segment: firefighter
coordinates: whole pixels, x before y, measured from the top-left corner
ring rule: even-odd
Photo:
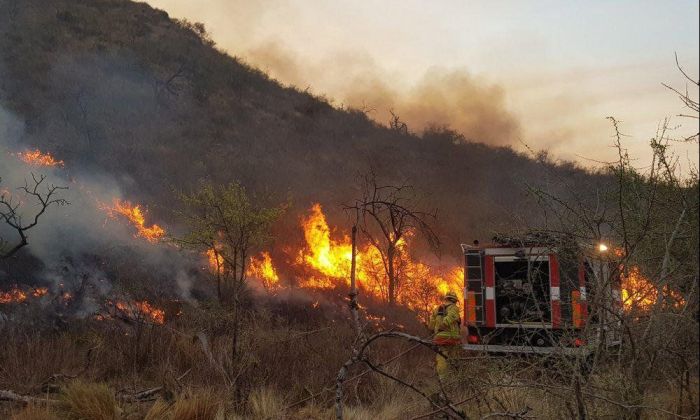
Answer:
[[[452,358],[457,356],[459,352],[460,340],[460,329],[461,321],[457,295],[453,292],[449,290],[444,296],[442,304],[436,308],[430,318],[429,327],[434,333],[433,341],[439,348],[441,352],[445,357],[440,354],[436,354],[436,371],[441,381],[446,381],[451,369],[446,358]]]

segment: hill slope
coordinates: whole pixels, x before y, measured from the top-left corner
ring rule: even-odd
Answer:
[[[580,186],[602,179],[568,164],[563,166],[534,161],[507,148],[493,148],[469,141],[449,130],[437,129],[420,136],[375,124],[360,111],[334,108],[326,101],[269,79],[265,74],[216,49],[200,26],[174,20],[145,4],[121,0],[57,0],[48,7],[40,0],[18,1],[0,0],[0,103],[27,124],[22,143],[48,150],[66,162],[67,167],[88,171],[96,167],[117,177],[125,191],[151,205],[160,217],[168,218],[167,208],[173,204],[171,188],[188,189],[204,178],[223,183],[236,178],[254,191],[269,191],[281,198],[290,196],[295,210],[300,210],[317,201],[337,210],[337,204],[353,198],[356,175],[372,167],[384,180],[412,183],[429,195],[432,205],[438,209],[443,229],[451,243],[484,236],[511,223],[514,215],[535,223],[539,210],[525,195],[525,183],[557,191],[559,178]],[[298,211],[291,211],[290,223],[296,223]]]

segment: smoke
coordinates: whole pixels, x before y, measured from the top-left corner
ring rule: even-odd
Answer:
[[[408,125],[409,130],[419,133],[432,126],[447,127],[462,134],[469,140],[494,145],[510,145],[515,143],[522,133],[518,119],[508,110],[506,92],[502,87],[483,78],[475,76],[466,69],[431,68],[411,86],[391,81],[397,79],[383,69],[367,54],[360,51],[339,52],[319,62],[305,62],[279,42],[268,40],[249,49],[244,55],[252,64],[263,69],[279,81],[302,88],[310,87],[313,91],[326,93],[346,106],[363,110],[375,121],[386,125],[392,117],[392,112]]]
[[[286,42],[259,28],[281,24],[275,20],[282,14],[289,21],[302,26],[303,17],[295,6],[285,1],[257,2],[231,1],[210,3],[205,9],[215,10],[217,14],[208,14],[190,4],[178,1],[165,3],[150,1],[155,5],[188,17],[195,16],[202,19],[214,29],[213,36],[230,48],[232,54],[241,56],[254,66],[260,68],[280,82],[326,96],[343,105],[368,111],[368,116],[380,124],[388,124],[392,111],[408,125],[409,130],[418,133],[431,126],[447,127],[464,135],[467,139],[492,145],[511,145],[517,142],[521,133],[520,123],[508,107],[506,92],[501,86],[462,68],[431,68],[413,82],[400,82],[403,78],[382,67],[367,51],[349,47],[337,47],[326,53],[316,51],[312,54],[297,50]]]
[[[74,296],[81,304],[75,306],[73,316],[83,316],[94,313],[104,297],[108,296],[114,291],[115,283],[128,283],[138,276],[140,281],[150,281],[154,287],[159,282],[168,286],[162,294],[175,294],[189,301],[194,281],[188,274],[197,263],[191,258],[185,258],[173,247],[163,244],[154,244],[136,236],[136,229],[124,219],[111,217],[105,209],[117,200],[127,200],[115,178],[99,170],[56,166],[37,166],[21,161],[19,154],[34,148],[24,141],[31,140],[21,120],[0,106],[0,191],[15,205],[23,225],[29,224],[41,209],[37,199],[19,189],[26,185],[33,186],[33,179],[42,180],[38,190],[43,195],[53,186],[59,187],[52,198],[66,201],[66,205],[51,204],[39,218],[36,226],[26,231],[29,244],[20,251],[20,255],[31,255],[35,260],[29,268],[25,259],[16,263],[30,269],[28,273],[29,279],[20,279],[9,275],[22,270],[6,269],[0,276],[11,282],[21,280],[34,284],[50,285],[53,292],[67,291],[74,295],[78,291],[84,296]],[[11,246],[19,241],[18,233],[3,223],[0,227],[0,238]],[[139,268],[129,267],[136,261]]]

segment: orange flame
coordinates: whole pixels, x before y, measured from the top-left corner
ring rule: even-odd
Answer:
[[[626,311],[638,310],[645,311],[651,310],[656,303],[659,295],[658,287],[649,279],[642,274],[638,266],[633,266],[626,272],[621,275],[621,294],[623,306]],[[663,293],[672,306],[679,307],[684,305],[685,301],[680,293],[665,286]]]
[[[331,237],[332,232],[319,203],[312,205],[309,215],[300,221],[306,243],[304,248],[299,251],[295,263],[304,271],[305,276],[300,282],[301,287],[318,288],[332,288],[349,283],[351,260],[351,240],[346,234],[337,239]],[[428,312],[440,302],[447,291],[461,291],[463,275],[461,266],[452,266],[442,270],[415,260],[411,257],[410,244],[412,233],[410,232],[397,243],[396,272],[401,284],[397,296],[398,302],[420,312]],[[358,247],[356,258],[356,277],[358,286],[367,293],[377,297],[387,299],[387,276],[385,272],[385,262],[382,255],[377,248],[366,244]]]
[[[114,198],[113,207],[102,206],[103,210],[107,210],[108,214],[112,217],[116,214],[126,217],[137,230],[136,236],[140,236],[150,242],[156,242],[164,237],[165,231],[163,228],[156,224],[149,226],[146,225],[145,215],[140,205],[133,205],[128,201],[122,201]]]
[[[6,292],[0,292],[0,304],[19,303],[24,302],[27,298],[27,294],[17,287],[13,287],[13,288]]]
[[[299,252],[297,259],[297,264],[306,265],[321,274],[321,278],[315,277],[308,278],[302,286],[324,288],[331,288],[336,286],[336,282],[331,279],[345,278],[349,283],[349,277],[352,254],[350,239],[346,236],[339,241],[331,240],[331,232],[319,203],[312,205],[309,216],[302,219],[301,223],[307,247]]]
[[[36,166],[63,167],[65,163],[61,160],[56,160],[51,154],[42,152],[38,149],[31,150],[17,153],[18,158],[28,164]]]
[[[223,270],[224,266],[224,261],[223,257],[216,248],[211,248],[206,251],[206,255],[208,260],[210,270],[215,273],[221,274]]]
[[[248,269],[246,273],[248,277],[251,277],[260,280],[266,288],[270,289],[279,286],[279,277],[273,264],[269,252],[262,252],[259,257],[251,257]]]
[[[352,251],[351,240],[347,234],[337,233],[328,223],[320,204],[316,203],[310,209],[308,214],[301,218],[300,223],[305,242],[300,248],[284,252],[293,256],[292,266],[299,277],[297,284],[301,288],[328,289],[349,285]],[[397,244],[395,267],[396,274],[400,284],[397,290],[397,301],[424,316],[442,301],[443,296],[449,291],[457,292],[461,303],[462,299],[463,268],[459,265],[449,265],[445,267],[432,266],[413,258],[410,247],[413,235],[409,231]],[[387,278],[384,258],[377,248],[368,244],[359,244],[356,255],[356,278],[358,287],[365,293],[381,299],[387,300]],[[268,289],[283,287],[275,265],[269,252],[263,252],[257,256],[252,257],[246,273],[249,277],[260,281]],[[220,247],[216,246],[205,251],[210,270],[214,273],[221,272],[224,266],[224,258],[219,254]]]
[[[161,325],[165,323],[165,311],[154,306],[145,300],[143,301],[117,301],[114,305],[123,315],[131,319],[144,319],[158,325]]]

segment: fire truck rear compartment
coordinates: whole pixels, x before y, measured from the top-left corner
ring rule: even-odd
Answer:
[[[542,258],[512,258],[508,257],[502,258],[497,257],[494,262],[495,278],[496,323],[541,326],[551,323],[549,260]]]

